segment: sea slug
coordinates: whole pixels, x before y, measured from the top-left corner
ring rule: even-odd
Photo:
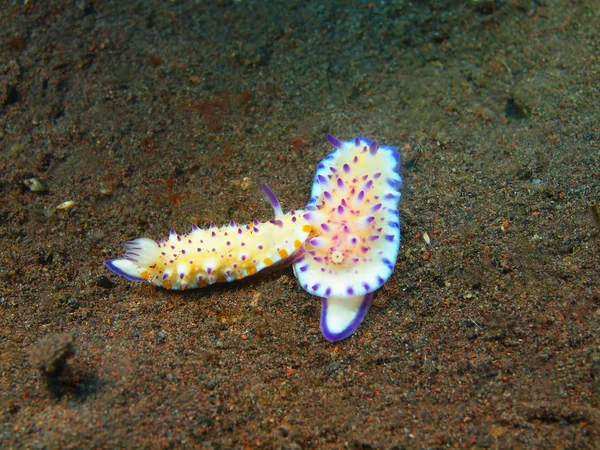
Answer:
[[[169,237],[157,242],[146,237],[125,242],[126,251],[123,257],[106,261],[106,266],[116,274],[132,281],[145,281],[169,289],[186,289],[242,279],[275,264],[279,267],[291,263],[302,287],[309,293],[322,298],[321,329],[325,338],[333,342],[349,337],[362,322],[370,307],[374,292],[384,284],[394,270],[400,243],[400,225],[398,205],[402,180],[399,174],[399,152],[390,146],[380,146],[363,136],[345,143],[328,134],[328,140],[335,150],[318,164],[309,203],[304,209],[283,214],[278,198],[265,184],[261,185],[274,210],[275,218],[263,223],[256,220],[249,224],[240,225],[232,221],[219,229],[213,224],[205,230],[193,225],[190,231],[180,236],[172,229]]]
[[[305,254],[294,263],[295,273],[302,287],[309,293],[323,298],[321,328],[324,336],[331,341],[343,339],[353,333],[363,320],[370,306],[373,292],[382,286],[393,272],[400,244],[400,227],[398,205],[402,180],[398,172],[399,154],[396,149],[386,146],[379,146],[365,137],[358,137],[351,141],[343,142],[328,134],[328,140],[336,150],[319,163],[312,187],[311,198],[302,217],[311,225],[312,230],[304,246]]]
[[[131,281],[146,281],[166,289],[181,290],[202,287],[219,282],[235,281],[254,274],[268,267],[292,258],[302,247],[312,228],[303,217],[304,211],[293,211],[283,214],[279,201],[273,192],[263,183],[262,188],[274,209],[275,218],[263,223],[255,219],[251,224],[239,224],[233,221],[228,224],[218,228],[213,224],[204,230],[193,224],[191,230],[181,235],[171,229],[168,237],[158,241],[143,237],[125,243],[125,254],[120,258],[109,260],[104,263],[110,271]]]

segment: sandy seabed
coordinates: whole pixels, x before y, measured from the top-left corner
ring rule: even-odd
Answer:
[[[530,0],[325,2],[279,1],[2,1],[0,12],[0,446],[7,449],[102,448],[597,448],[599,444],[600,346],[600,14],[596,1]],[[119,256],[124,240],[142,236],[158,239],[173,228],[270,218],[272,213],[258,186],[267,181],[287,209],[305,206],[317,162],[332,150],[324,138],[328,132],[344,140],[363,135],[401,150],[404,185],[401,205],[402,245],[394,274],[379,292],[365,321],[353,336],[334,345],[324,340],[319,329],[320,301],[300,289],[290,269],[201,290],[171,292],[117,278],[103,268],[103,260]]]

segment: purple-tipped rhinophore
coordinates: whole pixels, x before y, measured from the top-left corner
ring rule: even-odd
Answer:
[[[328,142],[334,147],[337,149],[341,149],[343,147],[343,143],[338,139],[332,135],[328,133],[327,138]]]
[[[276,217],[279,217],[283,215],[283,214],[280,203],[276,195],[265,183],[261,183],[261,187],[266,196],[269,201],[275,212]]]

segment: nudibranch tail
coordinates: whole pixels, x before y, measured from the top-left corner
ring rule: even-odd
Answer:
[[[337,149],[319,163],[312,187],[311,198],[303,218],[310,224],[312,231],[305,245],[306,252],[303,258],[295,263],[295,271],[302,286],[308,293],[327,298],[352,298],[370,293],[381,287],[393,271],[400,244],[400,227],[398,207],[400,196],[401,178],[398,172],[399,154],[395,148],[379,145],[362,136],[351,141],[342,142],[330,135],[327,140]]]
[[[323,335],[329,342],[335,342],[349,337],[360,325],[364,319],[372,303],[373,293],[369,293],[364,295],[347,298],[332,297],[323,299],[321,312],[320,327]]]
[[[129,281],[138,282],[144,281],[144,279],[140,277],[140,271],[139,267],[131,261],[127,259],[123,258],[115,258],[117,259],[108,260],[104,262],[104,263],[108,269],[117,275],[126,279]]]
[[[208,229],[202,229],[193,224],[191,230],[179,236],[173,229],[168,237],[158,242],[148,238],[140,238],[126,243],[123,257],[104,262],[107,268],[116,274],[132,281],[147,281],[158,286],[175,290],[202,287],[219,282],[227,282],[241,279],[288,260],[292,263],[298,253],[303,251],[302,246],[312,229],[303,216],[305,211],[294,211],[284,214],[275,194],[264,184],[263,189],[267,195],[275,211],[275,218],[263,223],[256,220],[249,224],[239,224],[233,221],[228,224],[218,228],[213,223]]]

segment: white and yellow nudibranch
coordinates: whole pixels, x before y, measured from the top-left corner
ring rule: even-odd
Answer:
[[[294,263],[295,272],[302,287],[308,292],[323,298],[321,321],[321,329],[324,336],[331,341],[341,340],[353,333],[363,320],[370,306],[374,291],[382,286],[393,272],[400,244],[400,228],[398,206],[400,196],[401,178],[399,174],[399,153],[393,147],[381,146],[361,136],[349,142],[342,142],[328,134],[328,141],[337,149],[319,163],[314,180],[310,200],[303,217],[311,225],[312,231],[306,243],[304,256]]]
[[[311,227],[303,217],[304,211],[293,211],[283,214],[279,201],[273,192],[263,183],[262,188],[274,208],[275,218],[263,223],[255,219],[253,223],[241,225],[232,221],[227,225],[218,228],[213,224],[208,228],[202,229],[193,224],[190,231],[179,236],[172,228],[168,237],[158,242],[148,238],[139,238],[125,243],[126,252],[123,257],[106,261],[105,265],[114,273],[131,281],[147,281],[155,285],[168,289],[179,290],[202,287],[219,282],[235,281],[252,275],[264,269],[293,257],[302,247],[309,234]]]
[[[304,210],[292,211],[284,215],[277,197],[265,184],[261,185],[275,212],[275,218],[262,224],[255,219],[252,224],[240,225],[232,221],[227,226],[201,229],[194,225],[190,231],[180,236],[172,229],[168,237],[158,242],[146,237],[125,242],[126,251],[123,257],[106,261],[106,266],[116,274],[132,281],[145,281],[169,289],[186,289],[245,278],[275,264],[293,263],[295,273],[304,289],[311,294],[322,297],[321,330],[326,339],[333,342],[349,337],[362,322],[372,302],[373,294],[392,274],[399,249],[400,229],[398,206],[400,195],[399,155],[396,149],[378,144],[360,136],[351,141],[342,142],[328,134],[328,140],[336,149],[318,164],[310,200]]]

